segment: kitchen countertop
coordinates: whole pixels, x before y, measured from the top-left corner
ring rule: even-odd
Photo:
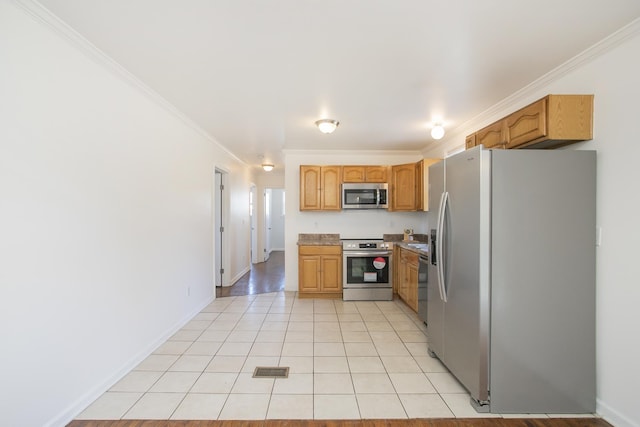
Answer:
[[[394,245],[413,252],[419,255],[424,256],[429,256],[429,246],[427,242],[415,241],[401,241],[393,242]],[[426,245],[423,247],[416,247],[416,245]]]
[[[300,233],[298,239],[297,245],[300,246],[341,246],[340,235],[338,234],[328,234]]]

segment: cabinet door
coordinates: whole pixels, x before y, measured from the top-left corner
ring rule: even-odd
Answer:
[[[321,166],[300,166],[300,210],[319,210],[321,207]]]
[[[334,255],[323,255],[321,261],[321,290],[324,292],[342,292],[342,257]]]
[[[387,183],[387,173],[388,167],[384,166],[365,166],[365,182],[374,183]]]
[[[417,181],[416,185],[417,195],[416,193],[417,201],[417,210],[429,211],[429,180],[428,167],[442,160],[440,159],[433,159],[429,158],[422,160],[416,170]]]
[[[343,182],[348,183],[358,183],[365,182],[365,166],[343,166]]]
[[[341,193],[340,189],[341,185],[341,166],[326,166],[321,168],[321,210],[341,210]]]
[[[391,182],[392,186],[391,193],[391,206],[390,210],[395,211],[416,211],[417,207],[416,200],[416,163],[411,163],[402,165],[392,166],[392,177]]]
[[[507,144],[505,148],[513,148],[525,143],[532,141],[547,135],[547,99],[544,98],[510,115],[505,119],[506,123],[505,127]]]
[[[476,133],[476,145],[482,144],[486,148],[505,148],[506,142],[505,134],[504,129],[504,121],[502,120],[482,129]]]
[[[469,149],[475,147],[476,145],[476,133],[469,135],[465,138],[465,149]]]
[[[319,292],[321,289],[321,256],[317,255],[299,255],[299,292]]]

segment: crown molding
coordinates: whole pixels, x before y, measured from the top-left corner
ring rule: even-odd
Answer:
[[[573,71],[611,51],[628,40],[640,34],[640,17],[633,21],[578,54],[507,97],[470,119],[462,123],[449,131],[446,138],[442,143],[446,153],[456,151],[460,145],[459,141],[453,141],[464,134],[469,128],[482,127],[494,121],[496,117],[506,110],[515,110],[532,101],[532,97],[536,96],[542,89]],[[436,151],[437,142],[431,142],[422,150],[423,154]]]
[[[246,166],[247,164],[210,134],[189,118],[170,102],[144,83],[120,64],[103,52],[83,36],[36,0],[12,0],[14,4],[18,6],[34,19],[52,30],[64,40],[77,49],[85,56],[117,77],[130,86],[142,93],[145,97],[161,107],[166,111],[174,116],[198,134],[215,145],[233,159]]]
[[[328,150],[318,149],[283,149],[282,152],[285,156],[290,155],[341,155],[358,153],[356,154],[365,156],[369,155],[374,156],[405,155],[420,155],[422,150],[364,150],[358,149],[350,150],[326,149]]]

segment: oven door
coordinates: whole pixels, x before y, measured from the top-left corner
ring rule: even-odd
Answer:
[[[391,269],[392,252],[388,251],[343,251],[343,288],[390,288],[392,285],[392,267]]]

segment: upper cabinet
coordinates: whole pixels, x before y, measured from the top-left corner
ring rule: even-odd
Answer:
[[[390,189],[391,197],[389,211],[417,211],[417,190],[416,186],[417,180],[417,163],[408,163],[410,164],[395,165],[391,167],[391,172]]]
[[[417,181],[416,185],[417,189],[417,210],[429,211],[429,180],[428,167],[442,160],[440,159],[427,158],[417,163]]]
[[[371,183],[387,183],[387,174],[388,166],[343,166],[342,178],[344,183],[360,183],[364,182]]]
[[[466,137],[465,144],[467,149],[482,143],[486,148],[553,148],[580,141],[592,139],[593,115],[593,95],[549,95]]]
[[[341,166],[308,166],[304,165],[300,167],[300,210],[341,210]]]

